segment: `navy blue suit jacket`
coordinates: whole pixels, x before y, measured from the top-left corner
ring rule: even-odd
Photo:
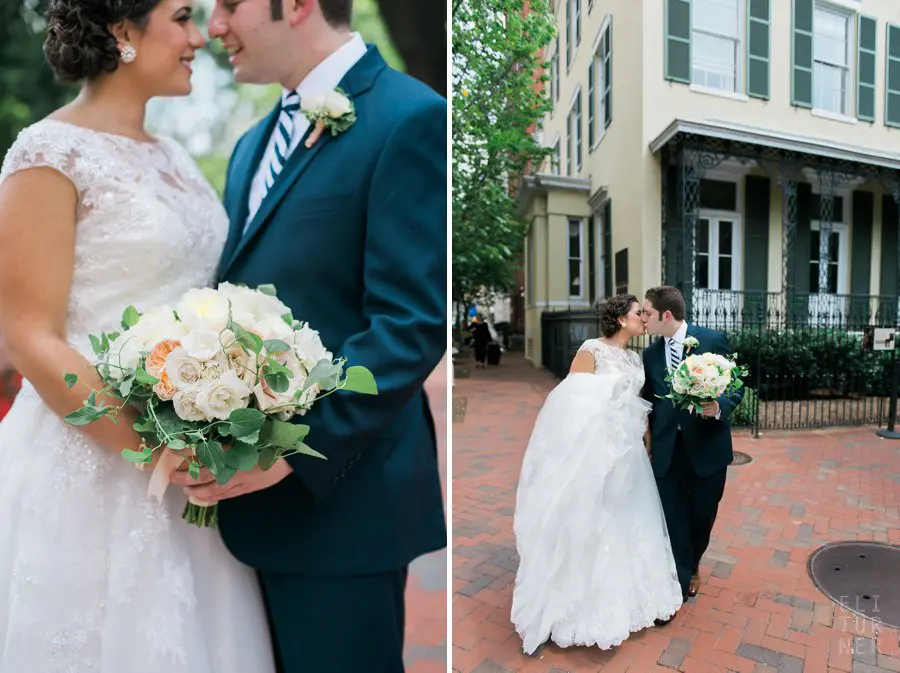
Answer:
[[[439,476],[434,424],[422,384],[444,355],[447,341],[447,106],[445,100],[421,83],[387,66],[373,46],[339,83],[355,104],[357,121],[346,131],[334,137],[327,132],[308,150],[303,143],[292,153],[245,233],[250,185],[277,120],[278,107],[239,140],[229,164],[225,202],[232,226],[220,269],[220,280],[255,286],[270,282],[298,320],[308,321],[331,352],[372,370],[380,390],[377,396],[340,392],[322,399],[301,421],[311,427],[305,443],[328,457],[324,460],[299,455],[288,458],[294,473],[272,488],[220,503],[220,527],[224,541],[237,558],[259,570],[320,576],[364,575],[402,568],[417,556],[446,546],[446,529]]]

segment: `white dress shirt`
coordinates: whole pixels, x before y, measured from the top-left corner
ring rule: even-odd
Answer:
[[[360,33],[353,33],[352,39],[330,55],[311,71],[296,88],[302,103],[304,95],[329,92],[335,89],[350,69],[365,55],[367,47]],[[265,184],[266,173],[275,153],[275,138],[276,124],[266,150],[253,178],[249,194],[247,224],[252,220],[259,208],[266,193]],[[295,150],[308,130],[310,123],[301,110],[294,117],[294,125],[287,157]],[[291,91],[285,90],[282,94],[282,102]]]

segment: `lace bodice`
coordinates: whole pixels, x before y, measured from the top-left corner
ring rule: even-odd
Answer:
[[[579,349],[590,352],[594,356],[595,364],[595,374],[602,375],[612,375],[621,380],[623,389],[633,393],[639,395],[645,381],[644,368],[640,357],[636,352],[622,349],[608,345],[599,339],[591,339],[584,342]]]
[[[154,142],[142,142],[53,120],[43,120],[23,130],[7,154],[0,172],[0,184],[13,173],[34,167],[51,167],[69,178],[77,192],[75,259],[67,322],[68,342],[89,357],[92,353],[87,334],[118,329],[123,309],[133,304],[140,312],[173,301],[189,288],[213,284],[228,229],[227,217],[216,194],[186,150],[171,139],[161,138]]]

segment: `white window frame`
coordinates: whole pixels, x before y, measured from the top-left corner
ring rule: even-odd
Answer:
[[[695,14],[692,10],[691,43],[695,44],[695,33],[700,33],[722,39],[736,40],[735,57],[735,81],[733,90],[719,88],[694,80],[694,59],[695,51],[692,46],[690,72],[691,88],[701,92],[738,96],[740,100],[744,100],[746,96],[743,96],[745,72],[745,61],[747,45],[747,33],[746,0],[736,0],[738,21],[736,39],[729,35],[725,35],[695,28],[693,21]]]
[[[579,153],[576,149],[580,147],[583,140],[582,133],[583,126],[582,122],[583,110],[577,110],[577,105],[581,98],[581,86],[579,85],[575,90],[570,101],[567,116],[567,159],[566,161],[567,171],[566,175],[570,177],[577,175],[583,166],[584,161],[583,150],[581,153],[581,161],[579,162]]]
[[[743,220],[740,213],[718,210],[703,210],[698,211],[697,221],[704,219],[710,221],[708,261],[708,275],[713,281],[708,288],[701,288],[716,291],[742,291]],[[731,254],[732,264],[732,288],[718,288],[719,276],[719,223],[723,220],[732,221],[732,250]],[[700,253],[695,249],[695,272],[696,270],[696,260]]]
[[[843,203],[842,222],[831,222],[832,231],[838,234],[838,261],[837,294],[825,292],[820,292],[818,282],[815,288],[809,287],[809,316],[811,325],[820,325],[822,316],[826,318],[830,324],[844,324],[849,308],[846,304],[846,298],[842,301],[838,301],[837,297],[848,294],[849,290],[850,262],[850,225],[852,194],[847,191],[841,190],[833,195],[842,197]],[[810,231],[821,231],[821,220],[811,220],[810,225]],[[821,192],[814,187],[812,193],[821,197]],[[810,254],[810,265],[813,260]]]
[[[552,48],[553,50],[550,59],[550,93],[551,110],[554,110],[559,99],[560,87],[560,72],[559,65],[560,59],[559,48],[559,35],[557,34]]]
[[[567,259],[566,268],[567,292],[569,299],[581,302],[585,300],[585,291],[586,277],[585,270],[586,248],[586,225],[585,218],[581,217],[568,216],[566,220],[567,224],[566,231],[566,245]],[[572,257],[570,253],[570,235],[569,237],[570,228],[573,222],[579,222],[579,258]],[[577,260],[579,264],[579,286],[580,292],[576,295],[568,294],[572,286],[571,267],[571,262]]]
[[[856,55],[858,40],[858,11],[845,4],[840,4],[835,1],[815,0],[813,7],[813,72],[812,77],[813,113],[826,117],[831,117],[841,120],[855,120],[856,60]],[[838,111],[816,106],[817,79],[815,73],[819,62],[815,55],[816,31],[815,19],[819,10],[842,16],[847,22],[848,29],[847,34],[846,52],[847,58],[845,87],[844,91],[843,110]],[[827,64],[836,67],[841,67],[834,64]]]
[[[581,41],[582,25],[581,6],[582,0],[566,0],[567,42],[567,72],[570,71],[572,66],[576,59],[577,49]]]
[[[605,77],[605,65],[603,59],[604,38],[611,21],[611,16],[607,15],[604,19],[594,42],[592,52],[594,79],[593,85],[594,107],[594,117],[592,122],[595,128],[594,133],[594,141],[589,148],[589,152],[593,152],[605,136],[606,128],[605,121],[606,117],[605,102],[606,84]]]
[[[554,175],[560,175],[562,170],[561,163],[561,155],[560,136],[557,134],[551,146],[552,152],[550,158],[550,173]]]
[[[606,225],[603,216],[603,206],[594,213],[592,220],[592,225],[595,229],[595,261],[596,267],[595,271],[596,277],[596,297],[601,298],[606,297],[605,279],[604,274],[605,250],[603,237]]]

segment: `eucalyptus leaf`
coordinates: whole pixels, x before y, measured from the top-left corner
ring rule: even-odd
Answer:
[[[78,380],[78,375],[71,373],[66,373],[64,377],[65,382],[68,389],[70,389],[76,384]]]
[[[270,339],[264,341],[264,346],[267,352],[271,354],[274,353],[280,353],[289,352],[292,348],[285,342],[278,339]]]
[[[256,290],[266,295],[271,296],[277,296],[277,292],[276,287],[272,284],[263,284],[258,286],[257,286]]]
[[[130,394],[135,380],[135,376],[136,375],[132,374],[124,378],[123,378],[119,385],[119,390],[120,394],[124,397],[128,397]]]
[[[268,374],[264,377],[266,382],[273,392],[278,393],[286,393],[290,386],[290,382],[288,378],[285,374],[278,372],[279,373]]]
[[[225,462],[224,451],[222,444],[215,440],[200,442],[197,447],[197,456],[200,462],[209,469],[216,478],[218,484],[226,483],[220,480],[224,475]]]
[[[257,354],[261,352],[263,345],[263,340],[258,336],[248,331],[236,323],[232,322],[231,327],[238,342],[247,350]]]
[[[309,373],[303,388],[304,391],[312,387],[313,385],[318,384],[322,390],[330,390],[336,388],[339,382],[343,367],[341,364],[337,364],[323,359],[316,364]]]
[[[168,448],[174,450],[181,450],[187,447],[187,443],[180,439],[170,439],[167,444]]]
[[[322,459],[327,460],[326,456],[318,452],[311,448],[307,445],[302,442],[296,446],[295,449],[297,453],[314,457]]]
[[[296,424],[270,419],[263,427],[260,437],[260,443],[264,445],[271,445],[285,449],[294,447],[300,443],[307,435],[309,431],[309,426],[300,424]]]
[[[265,414],[257,409],[237,409],[231,412],[229,416],[229,434],[236,438],[243,438],[258,433],[263,426],[267,418]]]
[[[148,463],[152,458],[152,451],[149,447],[139,452],[129,449],[123,449],[121,454],[124,459],[132,463]]]
[[[93,334],[90,334],[89,337],[91,345],[93,350],[96,355],[100,355],[104,352],[102,348],[100,338]]]
[[[258,465],[261,470],[265,471],[271,468],[278,458],[278,452],[273,448],[267,447],[260,450],[258,456]]]
[[[142,367],[135,370],[135,378],[138,383],[146,385],[153,386],[161,380],[151,375]]]
[[[140,315],[136,308],[130,305],[124,310],[121,322],[123,329],[127,330],[137,324],[140,319]]]
[[[200,471],[200,467],[198,463],[191,461],[188,466],[188,471],[191,477],[195,480],[199,479]]]
[[[108,415],[108,407],[85,406],[67,415],[64,420],[68,423],[75,426],[84,426],[99,420]]]
[[[258,462],[258,452],[256,448],[247,444],[237,443],[230,450],[225,452],[225,462],[227,466],[237,470],[249,471],[255,468]]]
[[[367,368],[360,366],[352,366],[347,369],[344,384],[344,390],[371,395],[377,395],[378,393],[376,381],[373,375]]]

